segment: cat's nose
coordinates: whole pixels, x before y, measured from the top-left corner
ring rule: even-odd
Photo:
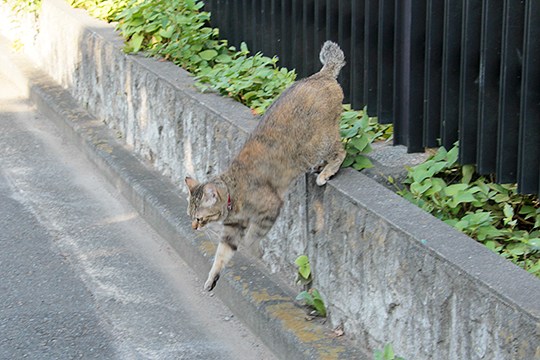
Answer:
[[[193,221],[192,222],[192,229],[197,230],[199,229],[199,223],[195,220]]]

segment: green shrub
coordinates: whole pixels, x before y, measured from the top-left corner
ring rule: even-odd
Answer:
[[[90,15],[99,19],[105,20],[109,22],[114,20],[119,13],[127,7],[129,0],[68,0],[68,3],[73,7],[86,9]]]
[[[255,114],[261,114],[285,88],[292,84],[296,76],[295,72],[277,66],[278,57],[269,58],[258,53],[253,56],[249,56],[249,51],[246,44],[242,42],[240,51],[227,55],[221,55],[221,59],[216,54],[216,62],[214,66],[200,69],[197,73],[196,79],[200,82],[199,87],[203,92],[210,88],[250,106]]]
[[[425,162],[408,170],[408,176],[405,182],[409,187],[397,192],[413,203],[485,245],[540,278],[540,202],[536,196],[518,194],[516,184],[504,185],[496,184],[488,178],[475,173],[475,167],[471,165],[459,166],[457,162],[458,158],[458,145],[447,151],[443,147]]]
[[[228,45],[228,41],[219,39],[219,30],[208,26],[210,13],[202,11],[203,3],[191,0],[171,0],[147,1],[134,1],[117,16],[119,30],[126,39],[126,52],[135,52],[143,50],[149,55],[162,57],[175,63],[195,75],[200,89],[205,91],[210,89],[231,97],[249,106],[257,114],[262,113],[279,94],[295,80],[295,73],[284,68],[277,68],[277,57],[269,58],[259,54],[251,56],[246,44],[242,44],[240,51]]]
[[[295,72],[278,66],[278,57],[271,58],[258,53],[251,56],[247,44],[242,43],[239,50],[229,45],[227,41],[219,39],[219,29],[209,27],[210,13],[202,11],[203,3],[195,0],[125,0],[121,1],[83,0],[71,0],[72,5],[88,9],[93,15],[109,21],[118,21],[117,28],[126,40],[125,52],[132,53],[142,51],[151,56],[158,56],[171,61],[195,75],[197,86],[201,91],[214,91],[233,98],[251,108],[254,114],[261,114],[296,78]],[[379,125],[375,118],[369,118],[365,111],[352,110],[349,105],[345,105],[341,123],[341,132],[347,155],[343,167],[351,166],[358,170],[371,167],[371,161],[364,155],[371,151],[370,143],[377,139],[388,139],[392,134],[392,125]]]
[[[361,170],[365,168],[370,168],[373,166],[371,162],[365,155],[372,152],[371,143],[377,140],[389,140],[392,136],[392,125],[382,125],[378,123],[376,118],[370,118],[365,107],[363,111],[352,110],[349,104],[345,104],[341,119],[340,130],[342,139],[347,155],[341,167],[347,167],[351,166],[357,170]]]

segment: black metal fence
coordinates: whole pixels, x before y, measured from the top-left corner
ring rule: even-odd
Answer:
[[[444,146],[450,148],[458,139],[460,144],[460,161],[464,164],[476,164],[478,172],[483,174],[494,173],[500,183],[518,182],[520,192],[540,194],[540,0],[235,0],[206,0],[206,9],[212,13],[212,25],[220,29],[222,37],[237,45],[244,40],[253,52],[260,51],[269,56],[278,55],[282,66],[295,69],[301,78],[319,70],[318,51],[327,38],[338,42],[345,52],[348,63],[339,77],[348,101],[357,109],[367,106],[369,115],[377,116],[382,123],[394,122],[394,143],[406,145],[410,152],[422,151],[426,147]]]

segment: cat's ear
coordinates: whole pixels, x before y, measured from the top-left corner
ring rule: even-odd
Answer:
[[[185,180],[185,182],[188,188],[190,194],[192,194],[192,193],[194,189],[199,183],[198,181],[190,177],[186,177]]]
[[[217,187],[213,184],[211,183],[207,183],[209,184],[204,185],[204,199],[205,205],[210,206],[215,205],[217,201],[219,196],[217,191]]]

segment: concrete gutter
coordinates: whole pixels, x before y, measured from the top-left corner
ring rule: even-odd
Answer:
[[[332,327],[342,324],[346,334],[362,349],[373,350],[391,342],[396,352],[408,359],[517,359],[540,359],[540,281],[477,243],[409,203],[363,174],[345,168],[323,188],[316,187],[312,177],[302,178],[293,186],[277,223],[262,244],[263,256],[261,261],[238,256],[217,289],[238,316],[244,319],[281,357],[365,359],[345,338],[333,339],[328,327],[304,320],[304,312],[295,305],[288,289],[294,278],[294,258],[307,253],[312,265],[315,285],[325,297]],[[91,18],[58,0],[44,0],[35,43],[28,49],[53,82],[28,65],[22,70],[2,68],[29,86],[33,98],[43,110],[62,115],[69,125],[63,125],[86,150],[90,157],[119,189],[204,278],[215,244],[195,235],[187,223],[180,179],[189,174],[203,179],[224,169],[256,122],[246,107],[212,94],[200,94],[194,88],[189,75],[169,63],[121,53],[122,41],[108,25]],[[112,132],[118,133],[127,146],[119,145]],[[390,168],[397,169],[402,160],[394,160]],[[281,279],[288,279],[287,286],[279,286]],[[73,37],[62,36],[67,31],[73,32]],[[81,103],[92,115],[79,109]],[[148,162],[141,169],[140,158]],[[377,175],[378,167],[370,173]]]

